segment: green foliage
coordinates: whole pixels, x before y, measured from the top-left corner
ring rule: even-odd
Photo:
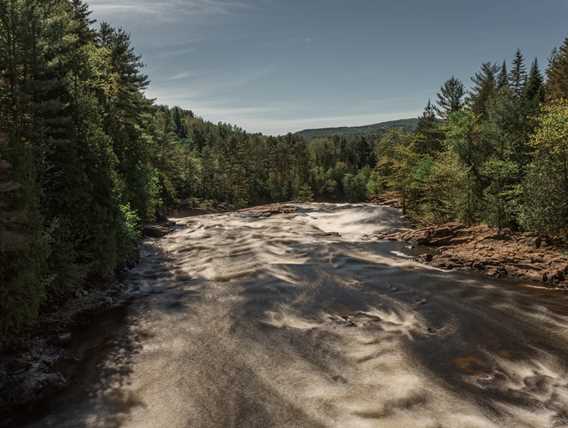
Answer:
[[[497,90],[497,81],[496,76],[498,72],[498,69],[496,65],[491,63],[482,64],[480,72],[477,72],[472,79],[474,85],[470,92],[469,103],[472,112],[478,116],[483,118],[487,117],[487,107],[490,101],[496,96]]]
[[[417,140],[416,143],[416,149],[419,153],[431,155],[434,155],[440,152],[442,148],[442,142],[444,138],[443,130],[441,129],[440,122],[436,117],[436,111],[430,100],[429,100],[427,105],[423,114],[419,119],[418,125],[416,131]]]
[[[564,143],[568,138],[564,128],[568,122],[564,103],[549,105],[539,117],[539,110],[544,99],[544,83],[536,60],[527,75],[522,54],[517,51],[509,74],[505,62],[500,70],[491,63],[485,63],[472,79],[474,84],[466,106],[462,105],[463,86],[455,77],[445,83],[440,92],[436,111],[442,120],[434,118],[432,106],[428,103],[414,136],[388,132],[376,145],[377,165],[370,175],[367,186],[369,194],[374,195],[395,189],[402,195],[404,209],[411,215],[424,221],[432,222],[456,219],[468,223],[484,222],[497,228],[511,227],[550,233],[558,233],[566,230],[568,200]],[[562,54],[558,53],[552,59],[548,74],[556,76],[555,88],[560,88],[565,73],[561,71]]]
[[[540,70],[537,59],[535,59],[531,66],[525,90],[525,97],[532,108],[535,113],[539,106],[545,99],[545,92],[544,79]]]
[[[314,195],[312,190],[310,186],[306,183],[301,186],[298,193],[297,200],[300,202],[313,202],[314,198]]]
[[[489,224],[498,227],[499,229],[510,226],[514,226],[515,222],[517,208],[517,203],[520,195],[516,181],[518,174],[517,165],[513,162],[495,158],[491,158],[483,164],[482,171],[489,183],[484,190],[485,209],[482,218]]]
[[[48,237],[42,226],[42,218],[39,212],[39,189],[37,185],[33,163],[32,148],[27,142],[8,137],[0,133],[0,311],[0,336],[25,326],[37,316],[41,304],[45,296],[47,281],[46,261],[49,254]]]
[[[502,91],[500,90],[509,89],[509,75],[506,61],[504,61],[500,69],[499,73],[497,77],[497,90]]]
[[[120,210],[120,215],[121,227],[118,236],[120,261],[123,263],[127,263],[136,259],[138,243],[142,236],[141,229],[142,223],[138,213],[131,208],[129,204],[123,204],[119,206]]]
[[[366,167],[362,169],[355,175],[348,173],[343,176],[342,184],[345,197],[346,200],[355,202],[367,200],[368,196],[367,191],[367,187],[369,179],[370,173],[370,167]]]
[[[567,37],[560,48],[554,50],[547,70],[546,95],[547,100],[552,101],[564,99],[568,99],[568,37]]]
[[[537,128],[530,142],[534,152],[534,157],[523,183],[524,191],[524,201],[521,220],[522,224],[528,229],[544,233],[556,233],[568,230],[568,101],[558,101],[544,108],[543,113],[539,118]]]
[[[437,105],[435,109],[439,117],[446,120],[450,114],[460,111],[464,105],[465,88],[462,82],[458,79],[452,76],[449,80],[445,82],[437,96]]]
[[[509,76],[509,87],[512,92],[515,96],[521,98],[524,94],[527,81],[527,74],[526,70],[524,57],[520,49],[516,51],[514,59],[512,63],[512,67]]]

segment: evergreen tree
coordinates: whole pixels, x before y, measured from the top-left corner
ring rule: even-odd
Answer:
[[[546,91],[547,99],[551,101],[564,99],[568,99],[568,36],[562,45],[559,49],[555,49],[551,57],[547,71]]]
[[[511,71],[509,75],[509,85],[513,93],[516,97],[520,98],[524,96],[527,80],[527,76],[523,53],[518,49],[515,54],[514,59],[512,63],[512,67]]]
[[[416,131],[417,137],[416,144],[416,148],[419,153],[426,154],[437,154],[441,149],[443,137],[436,115],[435,109],[430,100],[429,100],[422,115],[419,119]]]
[[[499,91],[510,88],[509,87],[509,76],[507,68],[507,64],[506,61],[504,61],[499,72],[497,79],[497,88]]]
[[[153,219],[160,204],[157,186],[159,180],[157,171],[151,165],[152,151],[156,149],[147,140],[148,128],[150,122],[151,104],[143,94],[149,83],[147,76],[141,72],[143,66],[141,59],[132,48],[129,35],[122,29],[115,30],[104,22],[99,29],[98,44],[110,53],[110,73],[114,78],[112,90],[104,94],[103,100],[104,110],[104,130],[112,139],[114,151],[118,159],[118,167],[123,203],[127,203],[144,219]]]
[[[447,81],[445,82],[437,96],[438,100],[435,109],[438,116],[446,121],[451,113],[461,110],[464,105],[463,99],[465,94],[465,89],[463,84],[459,79],[452,77]]]
[[[544,79],[540,71],[538,64],[538,60],[536,58],[532,63],[528,78],[525,93],[528,102],[538,106],[538,104],[544,102],[545,95],[544,88]]]
[[[483,63],[480,71],[476,73],[472,80],[474,85],[470,92],[469,104],[473,112],[482,118],[487,118],[487,105],[490,100],[495,97],[497,90],[497,83],[496,76],[498,72],[497,66],[491,63]]]

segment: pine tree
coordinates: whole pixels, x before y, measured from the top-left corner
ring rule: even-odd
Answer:
[[[512,68],[509,77],[509,85],[516,97],[521,98],[524,94],[527,81],[527,76],[525,64],[523,54],[519,48],[516,52],[515,57],[512,64]]]
[[[568,36],[562,45],[559,49],[555,49],[551,57],[547,71],[546,96],[549,101],[564,99],[568,99]]]
[[[42,21],[42,7],[29,0],[0,0],[0,291],[0,335],[11,333],[28,324],[36,317],[46,292],[46,260],[49,253],[40,202],[41,195],[39,166],[41,162],[36,159],[38,153],[34,127],[34,89],[38,83],[33,73],[40,58],[38,46]]]
[[[463,84],[459,79],[452,77],[441,87],[440,91],[437,95],[438,100],[435,109],[439,117],[446,121],[451,113],[461,110],[464,104],[463,100],[465,93],[465,89]]]
[[[104,110],[104,131],[112,138],[113,150],[119,160],[118,170],[122,188],[123,203],[128,203],[144,221],[154,219],[159,202],[156,198],[160,190],[156,188],[157,174],[151,164],[152,151],[156,150],[147,141],[148,132],[147,128],[151,122],[151,104],[143,94],[149,83],[147,76],[143,74],[141,58],[135,53],[131,45],[130,37],[123,29],[116,30],[104,22],[99,29],[98,44],[110,53],[110,74],[115,77],[112,83],[113,90],[105,95],[103,100]]]
[[[422,115],[419,119],[416,131],[417,136],[416,145],[416,149],[419,153],[426,154],[437,154],[441,149],[443,137],[436,115],[435,109],[430,100],[429,100]]]
[[[469,104],[473,112],[483,119],[487,117],[487,103],[496,95],[497,87],[496,75],[498,71],[497,66],[491,63],[482,64],[480,72],[478,72],[471,78],[474,85],[470,92]]]
[[[525,92],[525,96],[528,102],[532,104],[536,107],[540,103],[544,102],[545,95],[544,88],[544,79],[538,65],[538,61],[539,60],[535,59],[531,66],[528,78]]]
[[[424,111],[422,115],[419,119],[418,126],[419,131],[421,128],[428,127],[432,124],[436,122],[436,112],[434,107],[432,104],[430,99],[429,99]]]
[[[508,89],[509,87],[509,75],[508,73],[506,61],[504,61],[499,72],[497,79],[497,89],[499,90]]]

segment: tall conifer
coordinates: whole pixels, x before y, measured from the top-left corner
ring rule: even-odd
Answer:
[[[445,120],[448,118],[451,113],[461,110],[464,104],[463,100],[465,93],[465,89],[463,83],[458,79],[453,76],[445,82],[437,96],[437,105],[435,109],[439,117]]]
[[[520,49],[518,49],[515,54],[514,59],[512,63],[512,67],[511,71],[509,75],[509,84],[511,89],[516,97],[521,98],[524,94],[525,88],[527,81],[527,76],[524,57]]]

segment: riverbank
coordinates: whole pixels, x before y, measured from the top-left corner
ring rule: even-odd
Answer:
[[[128,285],[129,270],[123,270],[111,281],[79,289],[62,303],[43,312],[34,324],[14,335],[8,335],[0,338],[0,427],[11,425],[7,415],[13,413],[15,409],[26,409],[67,387],[73,379],[88,350],[83,345],[83,332],[100,319],[114,319],[116,314],[120,314],[132,299],[145,293],[138,288]],[[174,222],[145,225],[143,231],[146,238],[139,250],[142,256],[156,252],[155,241],[173,231]]]
[[[51,395],[67,386],[71,379],[71,375],[82,357],[72,351],[72,344],[81,329],[88,326],[94,318],[122,307],[127,301],[128,291],[125,285],[118,281],[103,289],[81,290],[70,300],[55,312],[45,313],[32,327],[15,337],[5,337],[0,344],[0,426],[9,426],[9,422],[5,419],[7,414],[17,408],[23,408]]]
[[[543,237],[528,233],[517,233],[507,229],[500,231],[485,225],[466,226],[459,223],[448,223],[409,230],[380,234],[375,238],[408,242],[413,246],[427,250],[418,257],[419,261],[444,269],[464,269],[477,271],[491,277],[500,278],[515,278],[543,284],[555,288],[568,289],[568,248],[563,240]]]

